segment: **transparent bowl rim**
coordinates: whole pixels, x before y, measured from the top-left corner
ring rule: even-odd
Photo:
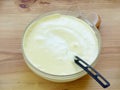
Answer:
[[[96,62],[101,51],[101,39],[100,32],[99,31],[93,23],[89,21],[90,20],[86,18],[83,12],[79,12],[78,14],[78,11],[74,11],[60,10],[56,10],[58,11],[53,11],[44,13],[41,15],[40,15],[34,19],[28,24],[23,33],[22,40],[22,51],[24,58],[25,62],[30,64],[30,66],[31,66],[36,70],[39,72],[44,73],[42,74],[46,74],[50,76],[63,77],[71,76],[82,73],[83,72],[85,71],[83,70],[82,70],[78,72],[73,74],[63,75],[58,75],[45,72],[39,69],[29,61],[25,54],[24,47],[24,36],[27,30],[31,24],[32,24],[41,18],[48,15],[57,13],[61,14],[70,15],[75,17],[79,16],[80,18],[81,19],[90,25],[90,26],[97,35],[96,36],[98,40],[98,46],[99,44],[98,48],[99,47],[97,58],[96,56],[95,60],[93,60],[93,62],[89,65],[93,66],[95,62]]]

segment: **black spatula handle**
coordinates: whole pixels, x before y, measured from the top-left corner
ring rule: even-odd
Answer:
[[[106,88],[110,86],[110,83],[99,73],[93,68],[83,60],[81,59],[77,56],[75,56],[75,60],[74,58],[75,63],[81,67],[83,69],[93,78],[104,88]]]

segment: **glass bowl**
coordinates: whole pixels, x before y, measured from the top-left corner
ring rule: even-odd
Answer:
[[[75,80],[82,77],[83,76],[87,74],[84,70],[80,71],[80,72],[68,75],[56,75],[50,74],[46,72],[44,72],[37,68],[36,66],[32,64],[26,56],[24,50],[24,40],[25,34],[27,30],[33,23],[38,22],[36,21],[43,17],[48,15],[57,13],[66,15],[70,15],[81,19],[86,22],[86,23],[90,25],[90,26],[93,30],[94,31],[98,41],[98,48],[99,46],[98,54],[96,58],[92,63],[91,66],[94,66],[96,63],[98,59],[97,59],[100,53],[101,47],[101,39],[100,34],[98,30],[92,23],[93,22],[91,22],[86,18],[85,14],[76,12],[77,11],[51,11],[53,12],[48,12],[44,14],[41,15],[35,19],[27,26],[23,35],[22,46],[22,48],[24,59],[29,68],[38,75],[48,80],[56,82],[67,82]]]

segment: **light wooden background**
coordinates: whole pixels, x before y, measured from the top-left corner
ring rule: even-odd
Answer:
[[[97,64],[95,68],[99,71],[111,82],[111,86],[105,90],[119,90],[120,90],[120,0],[43,0],[40,2],[35,3],[31,8],[31,11],[27,12],[26,12],[19,10],[12,0],[0,0],[0,90],[104,90],[104,89],[97,84],[94,80],[87,75],[80,79],[72,82],[59,84],[60,83],[54,83],[43,79],[32,72],[26,65],[23,58],[21,50],[21,43],[22,35],[26,26],[32,20],[37,16],[45,12],[55,10],[78,10],[80,11],[89,13],[90,12],[96,12],[101,16],[102,20],[102,24],[100,28],[100,30],[102,37],[103,44],[102,45],[102,51]],[[44,3],[44,2],[48,2],[49,3]]]

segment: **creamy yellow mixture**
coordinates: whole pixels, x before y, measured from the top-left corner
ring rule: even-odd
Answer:
[[[89,25],[82,20],[74,17],[72,16],[57,14],[52,14],[39,19],[30,25],[25,33],[23,41],[23,48],[26,58],[37,68],[47,73],[57,75],[67,75],[76,73],[81,71],[82,69],[75,64],[74,61],[74,56],[76,55],[78,56],[90,64],[93,63],[96,58],[98,54],[98,41],[94,31],[92,29]]]

